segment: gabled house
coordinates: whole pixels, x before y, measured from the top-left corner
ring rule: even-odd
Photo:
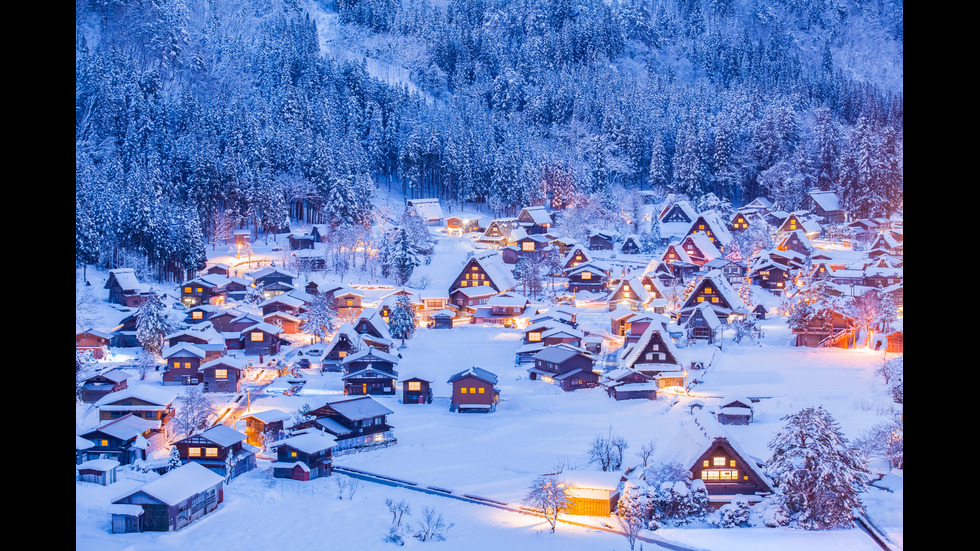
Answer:
[[[671,203],[662,209],[658,216],[660,223],[678,223],[689,224],[693,222],[697,216],[697,211],[687,200],[680,200]]]
[[[418,377],[413,377],[402,381],[402,404],[418,404],[427,403],[431,404],[433,395],[431,388],[431,381],[426,380]]]
[[[796,336],[795,346],[844,348],[853,348],[857,335],[858,325],[855,319],[837,311],[828,311],[825,317],[813,316],[808,324],[804,327],[793,329],[792,333]]]
[[[302,327],[305,320],[301,317],[296,316],[280,311],[276,311],[263,316],[263,322],[272,325],[281,327],[284,333],[288,335],[296,334],[302,332]]]
[[[513,244],[503,247],[500,251],[501,258],[505,264],[517,264],[521,259],[531,255],[544,254],[551,248],[550,241],[545,235],[540,234],[530,235],[521,230],[514,232]]]
[[[258,447],[262,446],[266,439],[270,437],[269,444],[273,441],[284,428],[284,423],[290,419],[290,415],[283,411],[276,409],[269,409],[267,410],[244,414],[239,419],[244,420],[246,424],[245,431],[247,438],[246,442],[254,446]]]
[[[668,244],[661,258],[661,263],[668,265],[677,262],[690,264],[694,265],[694,262],[683,247],[680,241],[676,241]]]
[[[91,328],[84,331],[76,333],[76,352],[91,353],[92,357],[97,360],[102,359],[107,355],[113,335],[111,332]]]
[[[241,383],[244,378],[246,364],[244,360],[228,357],[223,357],[203,364],[199,368],[200,377],[203,382],[203,391],[207,393],[211,392],[224,393],[239,393],[241,389]]]
[[[319,430],[312,429],[273,443],[267,447],[276,452],[276,461],[272,463],[274,477],[306,481],[328,476],[332,473],[332,451],[336,444],[336,438]]]
[[[751,260],[747,270],[746,277],[755,285],[778,294],[787,288],[793,279],[793,273],[788,265],[777,261],[767,251],[762,251],[757,257]]]
[[[703,265],[712,260],[723,257],[722,253],[706,232],[698,232],[689,235],[684,238],[679,247],[684,250],[687,256],[689,262],[699,266]]]
[[[493,412],[499,402],[499,391],[496,387],[498,379],[494,373],[475,366],[454,374],[448,379],[447,383],[452,385],[452,393],[450,411],[454,412],[475,411]]]
[[[182,344],[192,345],[204,353],[203,361],[210,361],[224,355],[227,350],[227,344],[224,335],[215,329],[212,322],[206,322],[199,324],[193,325],[186,329],[179,330],[164,337],[166,346],[172,348]]]
[[[285,283],[292,287],[297,274],[273,266],[269,266],[246,274],[252,279],[254,287],[259,288],[265,288],[274,283]],[[270,298],[270,295],[264,298]]]
[[[492,220],[488,225],[482,236],[480,237],[479,241],[504,246],[512,243],[512,235],[515,230],[522,229],[520,222],[516,218],[508,218]]]
[[[563,258],[563,271],[567,274],[572,270],[591,261],[591,257],[581,245],[574,245]]]
[[[691,236],[701,232],[706,235],[710,241],[718,250],[722,254],[726,253],[733,237],[727,225],[715,211],[706,211],[698,216],[691,225],[685,237]]]
[[[228,300],[226,286],[229,282],[228,277],[215,274],[207,274],[184,282],[180,285],[181,295],[181,303],[188,308],[204,304],[218,305],[223,304]]]
[[[580,291],[586,291],[592,293],[600,293],[605,292],[609,277],[608,272],[600,267],[591,263],[584,263],[575,268],[569,270],[566,275],[567,281],[567,288],[569,292],[576,293]]]
[[[757,198],[743,206],[740,211],[749,213],[751,214],[763,216],[771,212],[774,205],[770,200],[764,197],[757,197]]]
[[[287,236],[289,246],[289,250],[295,251],[300,250],[312,250],[316,241],[314,237],[308,233],[299,234],[295,233],[292,233]]]
[[[346,323],[337,330],[332,339],[326,346],[325,351],[321,362],[323,371],[332,371],[339,370],[339,366],[347,356],[361,349],[366,347],[360,336],[349,323]]]
[[[394,342],[391,336],[388,324],[383,317],[378,309],[373,309],[364,310],[354,326],[355,331],[360,335],[361,339],[365,344],[383,352],[389,352]]]
[[[672,340],[660,324],[651,324],[644,332],[634,345],[625,346],[621,354],[623,368],[639,372],[649,377],[658,384],[658,388],[663,388],[669,386],[684,386],[686,373],[680,364],[677,349]]]
[[[80,396],[82,401],[86,403],[94,403],[110,393],[120,391],[127,388],[129,375],[120,369],[114,368],[110,368],[83,381]]]
[[[370,346],[345,357],[341,364],[343,373],[344,393],[348,395],[394,395],[397,376],[396,368],[398,361],[398,357],[375,349]]]
[[[223,311],[222,306],[207,304],[201,304],[189,308],[183,322],[188,325],[194,325],[202,323],[209,320],[213,316]]]
[[[149,447],[148,440],[157,429],[159,424],[154,421],[141,418],[131,413],[127,413],[117,418],[102,422],[96,427],[84,431],[78,436],[94,444],[81,454],[83,460],[97,459],[103,456],[115,460],[124,465],[132,464],[137,460],[146,460]]]
[[[615,235],[609,232],[594,230],[590,230],[588,238],[588,248],[591,250],[612,250],[615,243]]]
[[[269,298],[258,304],[262,311],[263,316],[277,312],[283,312],[293,316],[298,316],[308,311],[308,306],[306,302],[289,294],[281,294]]]
[[[343,450],[392,445],[397,442],[392,431],[392,427],[387,422],[387,416],[393,412],[369,396],[356,396],[327,402],[311,409],[307,419],[294,426],[295,430],[312,428],[325,431],[336,438],[335,450]]]
[[[717,313],[709,304],[704,302],[698,304],[689,311],[681,323],[691,341],[705,341],[709,343],[714,343],[719,337],[719,333],[724,323]]]
[[[821,219],[826,223],[842,223],[846,221],[847,217],[836,193],[831,191],[823,191],[816,189],[809,191],[803,202],[802,207]]]
[[[162,476],[131,491],[112,501],[107,511],[111,514],[112,533],[154,531],[176,531],[215,511],[223,500],[223,477],[196,463],[189,463],[168,472]]]
[[[728,226],[731,232],[740,232],[747,231],[751,225],[761,220],[744,211],[737,211],[732,217]]]
[[[163,385],[195,385],[201,382],[199,371],[200,366],[205,360],[205,353],[201,348],[186,342],[180,342],[163,350],[161,355],[165,362],[165,368],[162,378]]]
[[[477,307],[472,315],[472,323],[484,323],[501,324],[510,327],[516,326],[516,319],[524,314],[529,304],[527,297],[515,292],[505,292],[490,297],[484,306]]]
[[[714,270],[719,270],[730,285],[738,285],[745,281],[748,267],[744,262],[733,260],[726,258],[716,258],[702,265],[702,270],[706,273],[710,272]]]
[[[810,257],[813,253],[815,248],[811,241],[802,230],[796,230],[788,233],[775,248],[780,251],[794,251],[806,257]]]
[[[281,335],[284,333],[281,327],[261,321],[253,324],[242,330],[239,338],[239,342],[242,350],[249,355],[259,355],[261,358],[265,356],[278,354],[282,341]]]
[[[407,207],[414,209],[417,215],[428,225],[433,226],[442,224],[445,218],[438,199],[434,198],[428,198],[424,199],[412,199],[407,201]]]
[[[790,233],[798,230],[802,230],[808,239],[816,239],[820,234],[822,230],[821,226],[814,218],[808,217],[806,211],[797,211],[789,213],[774,232],[775,236],[780,239]]]
[[[649,292],[638,276],[622,279],[613,289],[607,298],[609,312],[618,309],[621,305],[629,308],[635,311],[645,308],[652,298]]]
[[[173,403],[176,396],[175,391],[159,386],[145,384],[126,388],[117,392],[109,393],[95,403],[101,422],[120,418],[129,413],[156,423],[156,431],[165,430],[168,422],[174,413]]]
[[[107,281],[103,288],[109,290],[108,302],[132,308],[138,308],[151,296],[157,294],[147,285],[139,282],[132,268],[120,268],[109,271]]]
[[[659,385],[655,377],[636,370],[621,367],[605,373],[600,380],[600,384],[606,391],[609,396],[616,400],[639,399],[656,400]]]
[[[517,282],[510,270],[506,267],[500,254],[495,251],[485,251],[476,254],[468,259],[449,288],[450,296],[457,290],[462,288],[485,287],[490,287],[497,293],[514,290]]]
[[[730,397],[722,400],[718,407],[717,416],[719,423],[726,425],[747,425],[753,420],[753,408],[751,399],[741,397]]]
[[[173,443],[178,450],[182,462],[186,464],[191,462],[199,464],[205,467],[209,470],[230,480],[255,468],[255,454],[258,450],[252,445],[245,443],[248,436],[224,424],[217,424],[210,428],[198,433],[183,438]]]
[[[748,308],[742,299],[734,290],[720,271],[713,271],[703,276],[680,309],[680,317],[679,322],[683,325],[693,308],[702,303],[708,304],[720,319],[727,319],[730,314],[743,315],[748,314]]]
[[[529,235],[543,234],[548,232],[554,224],[553,217],[547,211],[544,206],[524,207],[519,214],[517,220]]]
[[[467,233],[481,231],[479,227],[479,220],[475,218],[464,218],[453,216],[446,218],[446,229],[448,234],[460,236]]]
[[[533,356],[534,365],[528,369],[530,379],[535,381],[539,379],[550,384],[554,384],[566,391],[576,390],[582,388],[591,388],[598,385],[599,375],[593,371],[594,357],[580,348],[563,344],[558,344],[545,347]]]
[[[620,247],[620,251],[624,254],[628,254],[632,255],[639,254],[641,250],[641,242],[639,236],[632,234],[627,235]]]

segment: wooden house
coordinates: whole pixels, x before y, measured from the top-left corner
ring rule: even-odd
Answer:
[[[475,366],[454,374],[448,379],[447,383],[452,385],[452,393],[450,411],[456,412],[473,411],[493,412],[499,402],[499,391],[496,386],[498,380],[496,374]]]
[[[702,303],[709,305],[719,319],[726,320],[730,315],[745,316],[748,312],[748,308],[742,299],[734,290],[720,271],[714,270],[704,275],[684,302],[680,310],[679,322],[683,325],[693,309]]]
[[[733,237],[727,226],[716,211],[706,211],[698,216],[691,225],[685,237],[691,236],[702,232],[716,248],[720,252],[719,256],[726,253],[733,239]]]
[[[297,274],[272,266],[268,266],[247,274],[252,280],[255,287],[260,288],[268,287],[274,283],[285,283],[292,287]],[[269,299],[269,296],[264,297]]]
[[[341,363],[341,368],[343,372],[344,393],[348,395],[395,395],[396,368],[398,361],[398,357],[369,346],[345,357]]]
[[[688,262],[701,266],[712,260],[724,257],[722,253],[706,232],[698,232],[689,235],[684,238],[680,244],[680,248],[684,250],[686,254]]]
[[[139,316],[139,310],[136,311],[123,317],[120,321],[118,325],[111,330],[112,335],[109,346],[123,348],[140,347],[141,345],[136,336],[136,329]]]
[[[595,471],[567,470],[561,472],[560,477],[566,484],[566,494],[570,504],[563,514],[603,517],[612,516],[618,504],[623,478],[622,473],[615,471]]]
[[[801,254],[808,258],[813,254],[815,248],[811,241],[801,229],[788,233],[775,248],[780,251],[786,251],[791,250]]]
[[[497,292],[491,287],[487,285],[482,286],[464,287],[456,289],[450,293],[450,300],[457,309],[457,317],[471,316],[479,306],[487,303]]]
[[[402,404],[413,404],[432,403],[432,392],[430,386],[432,382],[416,377],[405,379],[402,383]]]
[[[272,464],[274,477],[303,481],[307,481],[328,476],[332,473],[332,451],[336,443],[336,438],[319,430],[311,430],[283,439],[269,445],[270,450],[274,450],[277,454],[276,459]]]
[[[737,211],[732,217],[728,226],[731,232],[743,232],[748,230],[750,226],[750,223],[754,223],[760,219],[752,217],[748,212],[742,211]]]
[[[138,460],[146,460],[149,447],[148,440],[157,429],[159,425],[154,421],[141,418],[130,412],[115,418],[101,423],[95,427],[83,431],[79,436],[93,444],[80,453],[82,460],[93,460],[104,456],[109,459],[115,460],[124,465],[129,465]]]
[[[227,300],[227,293],[226,286],[229,281],[228,277],[215,274],[207,274],[184,282],[180,285],[181,295],[181,303],[188,308],[204,304],[216,305],[225,304]]]
[[[793,273],[788,265],[779,262],[766,252],[762,251],[759,255],[750,262],[747,272],[747,276],[753,284],[778,294],[787,288],[793,280]]]
[[[717,417],[720,424],[727,425],[748,425],[753,419],[753,408],[751,399],[740,397],[735,398],[724,398],[718,408]]]
[[[781,238],[792,232],[799,230],[803,231],[806,237],[811,240],[818,238],[822,230],[821,226],[815,219],[808,217],[806,211],[797,211],[789,213],[777,228],[774,233],[776,237]]]
[[[759,503],[767,496],[772,494],[774,486],[763,470],[763,461],[748,454],[737,441],[729,436],[725,428],[708,412],[702,409],[693,409],[691,416],[683,420],[676,429],[673,437],[667,436],[650,459],[658,463],[676,462],[688,468],[694,479],[702,480],[708,493],[709,507],[715,510],[737,498],[748,501],[752,505]]]
[[[186,315],[183,322],[188,325],[196,325],[208,321],[213,316],[223,311],[222,306],[207,304],[201,304],[192,307],[187,310]]]
[[[725,322],[711,306],[709,303],[701,302],[685,313],[684,320],[680,323],[685,328],[689,341],[705,341],[709,343],[714,343],[720,337],[720,333]]]
[[[312,428],[325,431],[336,438],[335,450],[348,450],[391,445],[397,442],[392,431],[392,427],[387,422],[387,416],[393,412],[369,396],[356,396],[327,402],[312,408],[309,415],[310,419],[297,424],[294,429]]]
[[[507,292],[497,294],[489,298],[484,306],[476,308],[472,315],[472,323],[490,323],[514,327],[516,323],[516,318],[523,315],[529,304],[528,298],[516,292]]]
[[[146,384],[126,388],[117,392],[113,392],[108,394],[95,403],[101,421],[118,419],[130,413],[155,423],[157,431],[165,430],[169,420],[174,412],[173,402],[176,396],[176,392],[167,388]]]
[[[697,216],[697,212],[689,202],[685,200],[681,200],[670,203],[662,209],[658,216],[660,223],[676,223],[689,224],[693,222]]]
[[[99,459],[92,459],[76,465],[77,476],[77,480],[84,482],[93,483],[105,486],[112,484],[116,482],[116,470],[121,462],[111,459],[101,458]]]
[[[666,326],[670,322],[670,318],[666,315],[647,312],[637,313],[630,318],[625,336],[624,346],[634,344],[639,341],[651,325],[661,328]]]
[[[634,311],[641,310],[645,308],[652,298],[650,293],[644,285],[639,277],[636,276],[622,279],[613,289],[607,298],[609,311],[617,310],[620,306],[625,306]]]
[[[655,377],[636,370],[621,367],[608,372],[600,379],[600,384],[606,391],[609,396],[618,401],[632,399],[639,399],[656,400],[659,385]]]
[[[771,211],[774,205],[770,200],[764,197],[758,197],[738,210],[751,214],[763,216]]]
[[[244,414],[238,419],[246,421],[245,432],[247,437],[246,442],[257,447],[261,447],[267,438],[271,437],[273,441],[284,428],[284,423],[289,420],[291,416],[286,412],[276,409],[269,409],[267,410]]]
[[[367,346],[351,324],[345,323],[337,330],[332,339],[326,346],[321,362],[322,369],[325,371],[340,371],[339,367],[346,357]]]
[[[281,294],[269,298],[261,302],[259,305],[264,316],[277,312],[283,312],[292,316],[298,316],[308,311],[308,306],[306,302],[289,294]]]
[[[449,309],[444,309],[431,314],[431,327],[435,329],[450,329],[453,327],[455,312]]]
[[[493,219],[488,225],[482,236],[480,237],[479,241],[504,246],[512,243],[512,235],[515,230],[522,229],[520,222],[515,218]]]
[[[632,255],[639,254],[641,250],[641,243],[638,235],[633,234],[626,236],[619,250],[624,254],[628,254]]]
[[[289,250],[293,251],[300,250],[312,250],[316,241],[312,235],[308,233],[300,234],[292,233],[287,236]]]
[[[389,352],[393,345],[393,340],[390,333],[389,326],[378,309],[370,309],[362,312],[361,316],[354,325],[354,329],[365,344],[383,352]]]
[[[179,342],[173,346],[169,346],[162,351],[161,355],[165,362],[165,368],[162,378],[163,385],[195,385],[201,382],[199,371],[201,365],[205,360],[205,353],[201,348],[186,342]]]
[[[244,360],[228,357],[223,357],[200,365],[199,371],[203,386],[203,391],[207,393],[213,392],[218,393],[241,393],[241,383],[244,378],[246,365]]]
[[[249,355],[258,355],[261,357],[274,355],[279,353],[282,341],[281,336],[284,332],[281,327],[266,323],[263,321],[251,325],[241,330],[239,340],[240,347]]]
[[[85,403],[94,403],[110,393],[120,391],[127,388],[129,375],[120,369],[115,368],[111,368],[100,373],[85,379],[82,384],[80,396],[81,400]]]
[[[658,384],[658,388],[663,388],[669,386],[685,386],[686,371],[680,366],[678,351],[672,340],[660,324],[651,324],[636,343],[624,347],[621,353],[622,367],[641,373],[649,377]]]
[[[845,222],[847,218],[846,213],[842,206],[836,193],[831,191],[823,191],[816,189],[809,191],[803,202],[802,207],[828,224]]]
[[[173,443],[178,450],[182,462],[186,464],[191,462],[199,464],[205,467],[209,470],[230,480],[255,468],[256,464],[255,453],[258,449],[246,443],[247,435],[223,424],[218,424],[201,432],[183,438]]]
[[[844,348],[852,348],[856,340],[858,327],[855,319],[851,317],[836,311],[829,311],[824,318],[813,317],[807,326],[791,330],[796,337],[794,346]]]
[[[580,245],[574,245],[563,257],[563,272],[566,274],[578,267],[591,261],[591,256],[587,253],[585,248]]]
[[[694,263],[683,247],[681,241],[676,241],[668,244],[661,258],[661,263],[669,266],[671,264],[677,262],[685,263],[694,265]]]
[[[589,233],[588,241],[588,248],[591,250],[612,250],[615,243],[615,235],[608,232],[591,230]]]
[[[523,258],[546,253],[551,246],[550,241],[546,236],[540,234],[534,235],[527,234],[521,230],[520,235],[515,231],[513,244],[503,247],[500,251],[501,258],[505,264],[516,264]]]
[[[517,217],[517,220],[529,235],[546,234],[554,225],[554,220],[550,213],[548,213],[544,206],[533,206],[531,207],[524,207]]]
[[[500,254],[495,251],[484,251],[474,255],[468,259],[452,283],[449,287],[449,293],[451,297],[456,290],[477,287],[489,287],[496,293],[508,291],[515,289],[517,282],[510,270],[506,267]]]
[[[568,271],[566,275],[567,281],[567,290],[572,293],[576,293],[583,291],[594,293],[604,293],[609,279],[609,275],[607,271],[598,266],[591,263],[586,263]]]
[[[345,287],[334,291],[333,295],[335,303],[335,307],[338,317],[342,319],[349,319],[361,315],[363,311],[363,306],[362,302],[364,295],[350,288]]]
[[[446,218],[446,229],[448,234],[460,236],[467,233],[476,232],[481,231],[479,227],[479,220],[475,218],[464,218],[453,216]]]
[[[290,335],[302,332],[302,327],[304,322],[303,318],[292,315],[285,312],[277,311],[263,316],[263,321],[268,324],[281,327],[284,334]]]
[[[623,305],[619,305],[615,310],[610,311],[609,316],[611,320],[611,330],[613,335],[625,336],[630,329],[630,325],[629,321],[636,313],[627,306]]]
[[[97,360],[103,359],[107,355],[113,335],[109,332],[91,328],[84,331],[76,333],[76,351],[83,353],[90,353],[92,357]]]
[[[173,348],[181,344],[192,345],[204,353],[203,361],[211,361],[224,355],[227,350],[227,343],[223,334],[215,329],[212,322],[206,322],[199,324],[193,325],[186,329],[179,330],[164,337],[166,347]]]
[[[113,533],[153,531],[176,531],[215,511],[223,500],[223,477],[196,463],[189,463],[170,471],[158,478],[141,486],[114,500],[108,508]]]
[[[878,234],[869,248],[873,251],[881,251],[882,253],[897,257],[903,257],[903,230],[885,230]]]
[[[566,391],[571,391],[583,388],[591,388],[598,385],[599,375],[593,371],[595,358],[580,348],[568,345],[560,344],[547,346],[533,356],[534,365],[528,371],[530,380],[541,380],[550,384],[554,384]]]
[[[108,302],[132,308],[138,308],[151,296],[156,294],[149,286],[139,282],[132,268],[120,268],[109,271],[107,281],[103,288],[109,290]]]
[[[903,331],[901,329],[889,332],[888,332],[876,343],[875,350],[879,350],[883,340],[885,345],[885,352],[890,353],[895,353],[902,354],[904,349],[903,342]]]
[[[427,198],[423,199],[412,199],[407,201],[407,208],[413,209],[420,218],[428,225],[433,226],[442,225],[445,218],[438,199],[434,198]]]
[[[229,277],[233,275],[231,271],[231,266],[223,263],[214,263],[207,267],[202,275],[214,274]]]

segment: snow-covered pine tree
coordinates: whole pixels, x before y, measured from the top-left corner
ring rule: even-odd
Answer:
[[[416,252],[404,228],[400,228],[397,233],[393,245],[394,253],[392,265],[392,276],[398,286],[404,285],[411,277],[414,271],[421,263],[417,256]]]
[[[641,487],[627,480],[621,493],[616,512],[618,522],[629,543],[631,551],[635,548],[636,541],[640,533],[646,528],[650,514],[650,506],[645,493]]]
[[[306,318],[302,325],[303,331],[314,336],[314,342],[324,341],[329,333],[334,330],[336,313],[333,302],[327,299],[326,295],[322,293],[315,295],[306,314]]]
[[[849,448],[848,443],[834,417],[820,406],[806,408],[797,413],[784,417],[785,425],[768,443],[773,454],[766,465],[766,472],[775,482],[781,507],[804,529],[834,529],[849,526],[855,510],[864,510],[859,497],[868,487],[868,470],[865,462]]]
[[[158,295],[154,294],[149,297],[140,307],[137,312],[137,321],[136,336],[138,341],[144,349],[160,357],[164,346],[164,337],[178,328],[177,322],[171,319],[169,312]]]
[[[418,325],[414,309],[407,295],[399,295],[395,305],[392,309],[388,320],[389,330],[392,336],[402,340],[401,346],[404,347],[405,339],[409,338]]]
[[[168,471],[174,470],[182,465],[182,461],[177,446],[173,445],[170,448],[168,460]]]

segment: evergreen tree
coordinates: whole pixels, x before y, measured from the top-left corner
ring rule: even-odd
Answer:
[[[179,450],[174,444],[170,448],[168,460],[168,471],[171,471],[181,466],[182,462],[180,455]]]
[[[780,504],[801,527],[809,530],[842,528],[850,525],[854,510],[864,510],[858,496],[868,488],[868,471],[866,465],[851,449],[832,415],[821,407],[806,408],[795,414],[784,417],[785,425],[768,443],[773,455],[766,464],[766,470],[776,483]]]
[[[161,355],[165,344],[164,337],[177,329],[178,325],[170,316],[168,310],[159,296],[155,294],[149,297],[140,307],[137,312],[137,318],[136,337],[143,349],[157,356]]]
[[[411,277],[415,268],[421,264],[411,243],[404,228],[400,228],[396,236],[393,246],[394,250],[394,255],[392,265],[392,274],[398,286],[404,285]]]
[[[402,347],[404,347],[405,339],[410,337],[418,325],[414,309],[407,295],[400,295],[396,301],[396,303],[390,314],[388,322],[391,335],[395,338],[401,339],[402,343]]]
[[[333,302],[327,299],[326,294],[320,293],[315,295],[306,314],[306,318],[302,324],[303,331],[314,336],[314,342],[323,341],[334,329],[336,313]]]

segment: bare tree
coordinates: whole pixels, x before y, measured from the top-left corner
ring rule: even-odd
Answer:
[[[338,499],[342,500],[346,499],[351,500],[360,486],[360,480],[352,477],[344,476],[336,476],[334,479],[338,489]]]
[[[215,407],[210,398],[204,395],[199,385],[195,385],[187,388],[184,393],[175,398],[175,412],[172,421],[176,430],[187,436],[198,430],[205,429],[210,425],[212,417],[216,415]]]
[[[623,436],[613,435],[610,428],[606,436],[599,434],[595,436],[588,451],[590,457],[590,461],[599,465],[603,471],[613,470],[617,470],[622,467],[625,451],[628,447],[628,444]]]
[[[404,539],[402,536],[402,521],[403,517],[411,515],[411,508],[408,502],[403,499],[396,503],[392,498],[386,498],[385,504],[392,516],[392,524],[390,528],[389,533],[385,540],[392,543],[396,543],[400,545],[404,545]]]
[[[415,522],[417,530],[415,537],[421,541],[441,541],[445,540],[445,532],[455,525],[452,523],[446,524],[441,514],[431,508],[427,507],[423,509],[420,521]]]
[[[554,534],[559,515],[570,507],[571,503],[568,491],[568,483],[561,478],[559,474],[552,475],[545,475],[536,479],[532,485],[524,501],[528,505],[541,510],[551,527],[551,532]]]
[[[640,450],[638,454],[641,459],[643,463],[643,467],[647,467],[650,457],[654,454],[656,447],[656,443],[653,441],[649,441],[641,446]]]

